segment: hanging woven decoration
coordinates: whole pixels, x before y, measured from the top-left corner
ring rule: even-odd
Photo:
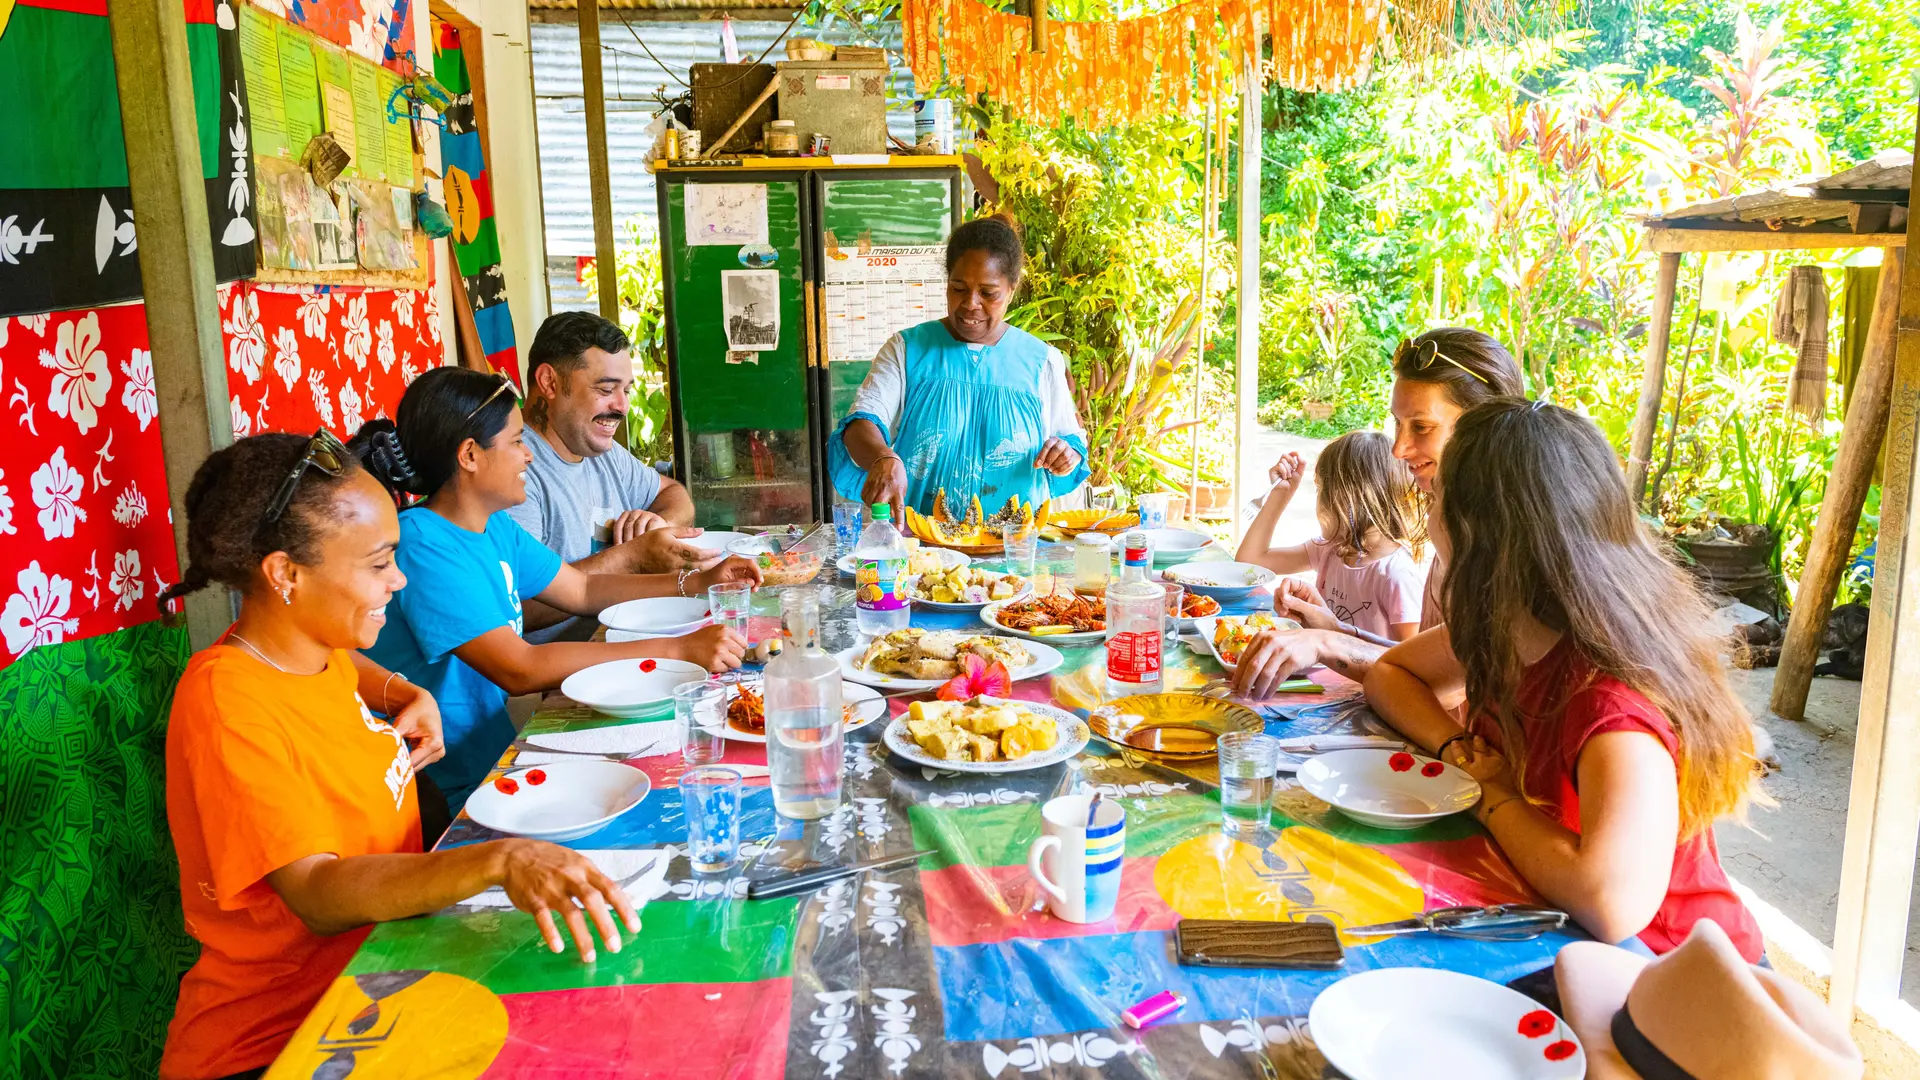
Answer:
[[[1271,34],[1272,55],[1262,63],[1263,80],[1304,91],[1337,91],[1359,83],[1389,33],[1419,53],[1451,24],[1452,0],[1415,0],[1390,4],[1385,0],[1191,0],[1153,16],[1110,22],[1048,21],[1046,53],[1032,51],[1032,19],[995,10],[976,0],[905,0],[902,10],[907,56],[919,93],[932,93],[943,80],[971,95],[984,92],[1025,119],[1050,123],[1068,115],[1088,126],[1109,126],[1175,113],[1235,92],[1235,74],[1248,54],[1256,54],[1255,22]]]

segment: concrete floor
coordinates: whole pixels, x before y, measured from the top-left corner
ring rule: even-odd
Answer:
[[[1777,805],[1752,807],[1746,825],[1726,821],[1715,829],[1722,861],[1726,871],[1827,946],[1832,946],[1861,684],[1827,677],[1814,680],[1805,721],[1794,722],[1772,717],[1767,708],[1775,671],[1730,669],[1735,692],[1772,739],[1780,769],[1760,785]],[[1259,427],[1247,450],[1248,464],[1259,478],[1282,452],[1299,451],[1311,466],[1324,442]],[[1298,543],[1317,535],[1311,474],[1275,528],[1274,544]],[[1902,999],[1920,1007],[1920,919],[1910,927],[1902,983]],[[1916,874],[1915,906],[1920,908],[1920,873]]]

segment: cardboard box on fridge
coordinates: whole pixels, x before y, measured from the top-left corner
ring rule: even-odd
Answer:
[[[806,148],[816,132],[828,136],[833,154],[878,154],[887,153],[886,96],[889,71],[885,63],[792,61],[778,63],[777,109],[779,118],[794,121],[800,146]]]

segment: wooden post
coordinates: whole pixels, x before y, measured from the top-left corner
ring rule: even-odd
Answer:
[[[1237,543],[1243,528],[1240,506],[1254,491],[1253,476],[1259,465],[1250,466],[1245,456],[1254,422],[1258,386],[1259,330],[1261,316],[1260,257],[1262,132],[1261,127],[1262,94],[1259,71],[1261,28],[1256,16],[1248,54],[1244,59],[1241,74],[1240,138],[1237,201],[1238,274],[1235,342],[1236,404],[1234,467],[1231,477],[1232,534]]]
[[[1884,255],[1864,352],[1844,426],[1841,443],[1831,470],[1796,596],[1772,691],[1770,707],[1775,714],[1794,720],[1804,719],[1805,706],[1835,594],[1841,580],[1887,426],[1894,369],[1894,335],[1901,289],[1904,248],[1891,248]]]
[[[1920,531],[1913,528],[1920,490],[1920,319],[1920,273],[1911,263],[1920,242],[1920,216],[1910,216],[1896,335],[1893,385],[1871,620],[1857,725],[1836,927],[1829,1004],[1837,1016],[1850,1026],[1858,1002],[1887,1002],[1897,996],[1906,944],[1917,838],[1920,834],[1920,785],[1914,784],[1913,765],[1920,755],[1920,623]],[[1916,146],[1920,146],[1920,117],[1916,117]]]
[[[1661,253],[1643,368],[1643,380],[1631,435],[1628,460],[1628,489],[1637,507],[1644,496],[1650,458],[1664,391],[1664,378],[1671,333],[1681,255],[1676,253]]]
[[[194,472],[210,453],[233,442],[205,185],[201,167],[184,9],[178,0],[111,0],[108,13],[156,390],[176,551],[182,571],[187,567],[185,495]],[[192,649],[206,648],[233,621],[233,610],[225,589],[215,588],[192,593],[184,603]]]
[[[576,4],[585,113],[592,218],[595,246],[595,273],[600,315],[617,324],[620,316],[614,231],[598,6],[598,0],[584,0]]]

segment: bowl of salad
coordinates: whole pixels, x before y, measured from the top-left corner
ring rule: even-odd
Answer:
[[[1245,616],[1227,616],[1195,619],[1195,630],[1206,642],[1209,650],[1217,662],[1230,673],[1235,671],[1239,660],[1253,637],[1265,630],[1300,629],[1300,624],[1294,620],[1267,613],[1257,613]]]

